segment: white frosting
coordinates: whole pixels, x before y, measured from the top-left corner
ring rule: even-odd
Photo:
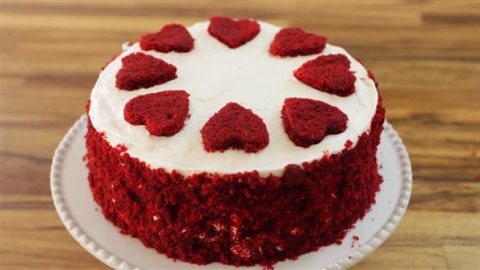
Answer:
[[[355,146],[360,135],[368,130],[376,109],[378,95],[373,81],[368,77],[366,69],[343,49],[328,44],[322,54],[344,54],[351,60],[351,69],[356,76],[355,93],[347,97],[341,97],[319,91],[297,80],[292,73],[306,61],[314,58],[319,55],[281,58],[269,55],[268,48],[279,28],[266,23],[260,23],[261,31],[254,39],[239,48],[231,49],[207,33],[208,22],[202,22],[187,28],[195,40],[194,49],[187,53],[160,53],[153,51],[144,52],[176,66],[178,78],[154,87],[132,91],[123,91],[116,88],[115,77],[122,65],[120,59],[131,53],[141,51],[138,43],[132,45],[104,69],[94,87],[91,95],[90,118],[96,130],[104,133],[109,143],[113,146],[120,144],[126,145],[129,154],[140,159],[153,168],[163,168],[169,171],[174,169],[186,176],[198,172],[233,173],[257,170],[262,175],[280,175],[287,164],[299,164],[321,158],[326,152],[335,153],[342,151],[347,140],[351,140]],[[236,102],[252,110],[263,119],[267,126],[270,142],[266,148],[256,153],[246,153],[240,150],[227,150],[223,152],[207,153],[203,148],[200,131],[207,120],[228,102]],[[348,116],[349,120],[346,131],[340,134],[327,136],[319,143],[308,148],[299,147],[293,144],[284,131],[281,119],[281,110],[284,100],[289,97],[301,97],[324,101],[339,108]],[[170,137],[159,137],[150,135],[144,126],[134,126],[125,121],[123,114],[125,104],[135,96],[167,90],[184,90],[190,94],[190,117],[181,131]]]

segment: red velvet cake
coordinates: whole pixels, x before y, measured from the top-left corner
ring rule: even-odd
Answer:
[[[140,41],[129,46],[103,69],[93,90],[87,106],[89,121],[86,141],[89,181],[93,196],[106,218],[124,233],[139,239],[146,246],[171,258],[198,264],[217,262],[233,265],[272,265],[276,262],[297,257],[325,246],[340,243],[348,231],[371,208],[382,180],[379,174],[376,156],[385,114],[373,75],[343,49],[327,43],[325,37],[294,28],[282,29],[256,20],[213,17],[210,21],[199,23],[187,28],[179,24],[166,25],[158,32],[144,35]]]

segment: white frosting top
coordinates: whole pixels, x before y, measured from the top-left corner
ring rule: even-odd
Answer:
[[[235,49],[231,49],[210,35],[207,30],[208,22],[193,24],[188,30],[195,40],[194,49],[187,53],[144,51],[145,53],[161,59],[177,67],[177,78],[160,85],[149,88],[132,91],[119,90],[115,85],[115,76],[122,66],[121,58],[134,52],[142,51],[137,43],[129,47],[102,71],[92,91],[89,115],[95,130],[104,133],[109,143],[113,146],[120,144],[126,145],[128,154],[139,159],[154,168],[163,168],[168,171],[175,170],[185,175],[201,172],[209,172],[223,174],[257,170],[262,175],[281,175],[285,166],[289,164],[297,164],[322,158],[326,152],[335,153],[342,151],[347,140],[351,140],[355,146],[360,135],[368,130],[377,105],[378,94],[373,81],[369,78],[366,69],[343,49],[328,44],[322,54],[344,54],[351,60],[351,70],[356,75],[355,93],[347,97],[342,97],[319,91],[297,80],[292,72],[308,60],[315,58],[320,54],[315,55],[283,58],[270,55],[267,49],[280,28],[260,21],[261,31],[253,40]],[[246,153],[240,150],[227,150],[223,152],[207,153],[203,148],[200,130],[209,118],[228,102],[236,102],[249,109],[262,118],[268,129],[270,142],[266,148],[256,153]],[[320,100],[337,107],[345,113],[349,119],[346,130],[341,134],[327,136],[319,143],[306,148],[296,146],[288,137],[284,130],[281,118],[281,111],[284,100],[289,97],[298,97]],[[128,101],[136,96],[165,90],[184,90],[190,94],[190,116],[182,130],[170,137],[151,136],[143,125],[134,126],[124,120],[124,106]]]

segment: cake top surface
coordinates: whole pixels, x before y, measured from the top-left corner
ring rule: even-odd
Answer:
[[[369,78],[367,70],[342,48],[327,44],[321,53],[283,57],[272,55],[269,48],[281,28],[259,21],[260,30],[257,35],[232,49],[209,33],[209,22],[201,22],[187,28],[194,41],[193,49],[187,52],[142,50],[139,43],[132,44],[103,69],[92,91],[89,114],[92,124],[97,131],[104,133],[106,139],[112,146],[123,145],[130,156],[138,158],[153,168],[163,168],[169,171],[175,170],[185,175],[204,172],[224,174],[252,171],[257,171],[263,175],[280,175],[288,164],[300,164],[322,158],[326,153],[333,154],[342,151],[349,140],[355,145],[360,135],[368,130],[377,105],[378,95],[374,82]],[[311,99],[338,109],[334,113],[347,115],[348,121],[346,126],[336,132],[322,133],[322,137],[303,147],[296,145],[289,136],[282,121],[282,108],[287,98],[300,98],[295,100]],[[188,99],[182,106],[188,105],[188,117],[183,114],[184,127],[174,127],[175,134],[167,136],[154,136],[144,125],[134,124],[136,120],[126,120],[125,109],[128,102],[140,96],[166,91],[183,91]],[[229,103],[236,103],[237,109],[252,117],[262,129],[262,147],[252,148],[256,151],[243,151],[234,147],[226,148],[219,151],[207,151],[205,147],[205,137],[201,130],[212,117]],[[342,95],[316,90],[318,83],[309,79],[323,69],[317,69],[317,57],[337,54],[344,55],[350,62],[349,71],[354,77],[354,90]],[[146,59],[163,69],[168,70],[168,74],[158,74],[155,81],[132,91],[117,88],[117,75],[125,63],[124,58],[138,52],[162,60]],[[262,119],[268,133],[266,141]],[[301,66],[303,70],[300,75],[296,72]],[[162,97],[156,97],[157,103],[162,101]],[[176,67],[176,76],[172,73]]]

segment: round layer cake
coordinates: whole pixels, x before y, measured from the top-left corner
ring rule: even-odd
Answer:
[[[127,45],[124,50],[102,69],[87,106],[89,121],[86,143],[90,186],[95,200],[100,206],[105,217],[124,233],[140,239],[144,244],[169,257],[199,264],[214,262],[237,265],[271,264],[288,258],[292,259],[323,246],[341,242],[346,233],[371,207],[382,180],[378,172],[376,152],[384,119],[384,111],[373,75],[342,48],[327,44],[325,37],[295,28],[281,28],[255,20],[212,17],[209,22],[198,23],[188,28],[178,24],[165,25],[159,32],[146,34],[136,43]]]

